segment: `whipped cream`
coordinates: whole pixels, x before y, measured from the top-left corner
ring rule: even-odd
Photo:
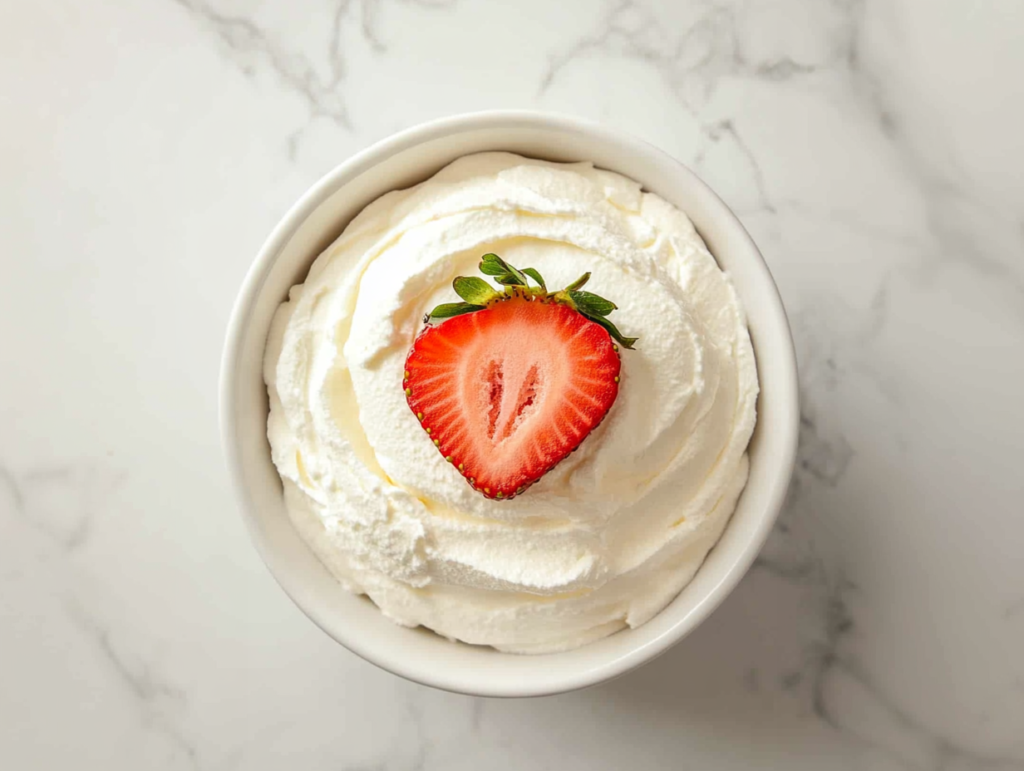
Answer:
[[[631,180],[585,163],[556,165],[501,152],[464,156],[414,188],[389,193],[366,207],[323,254],[277,312],[269,337],[264,367],[270,398],[268,433],[290,517],[301,535],[347,590],[368,595],[389,618],[402,625],[423,625],[448,638],[514,652],[545,652],[569,649],[650,620],[691,580],[730,518],[748,475],[746,448],[754,426],[758,380],[745,316],[731,284],[684,213]],[[537,267],[550,287],[563,287],[587,271],[593,272],[588,289],[617,303],[614,321],[625,334],[640,336],[636,350],[622,352],[621,392],[607,416],[577,450],[524,494],[510,501],[487,500],[438,454],[407,405],[402,386],[404,360],[427,312],[439,303],[456,300],[450,284],[457,275],[477,275],[479,257],[493,251],[514,265]]]

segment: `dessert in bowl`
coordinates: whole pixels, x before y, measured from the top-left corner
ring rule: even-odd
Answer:
[[[418,186],[386,194],[363,210],[316,262],[275,316],[265,359],[265,378],[271,393],[269,434],[294,526],[345,587],[370,597],[390,619],[407,626],[423,626],[449,638],[512,652],[550,652],[572,648],[650,619],[690,580],[726,524],[747,476],[746,448],[755,423],[756,369],[744,314],[733,288],[684,213],[633,181],[587,163],[563,164],[492,152],[461,157]],[[611,317],[643,341],[624,336]]]
[[[246,282],[232,321],[223,369],[222,407],[227,450],[257,544],[278,580],[315,622],[362,656],[404,676],[444,688],[493,696],[558,692],[605,679],[649,659],[691,630],[730,590],[755,557],[782,501],[792,464],[797,420],[794,363],[784,313],[764,263],[737,220],[699,180],[655,149],[600,127],[550,115],[489,113],[430,124],[393,138],[346,163],[311,191],[273,234]]]

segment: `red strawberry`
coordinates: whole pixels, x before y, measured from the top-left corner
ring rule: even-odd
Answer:
[[[588,274],[562,292],[548,293],[536,270],[517,271],[494,255],[486,255],[480,268],[507,287],[501,294],[479,278],[456,278],[454,288],[467,302],[438,306],[427,319],[450,319],[438,325],[428,325],[416,339],[406,361],[404,386],[408,404],[439,451],[475,488],[489,498],[509,499],[525,490],[576,449],[605,416],[618,394],[620,357],[612,336],[629,349],[636,338],[624,338],[604,316],[616,306],[580,289]],[[534,278],[541,288],[527,287],[526,274]]]

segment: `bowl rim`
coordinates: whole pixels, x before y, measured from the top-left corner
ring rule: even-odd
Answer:
[[[714,191],[687,166],[653,144],[627,132],[574,116],[538,110],[488,110],[453,115],[418,124],[371,144],[331,169],[297,199],[271,231],[246,273],[230,312],[220,364],[218,409],[222,448],[233,492],[253,544],[270,573],[296,606],[328,635],[367,662],[413,682],[456,693],[485,696],[518,697],[550,695],[585,688],[615,678],[658,657],[695,629],[725,600],[749,570],[772,529],[783,504],[796,460],[799,413],[798,373],[792,333],[780,293],[761,252],[735,213]],[[755,261],[750,267],[758,273],[774,324],[787,333],[779,337],[780,350],[773,352],[774,365],[788,385],[773,399],[779,409],[787,408],[794,419],[782,425],[781,451],[776,457],[780,484],[774,484],[763,502],[756,528],[719,581],[711,586],[690,612],[657,637],[588,669],[557,672],[508,688],[488,687],[487,683],[469,684],[394,661],[385,662],[352,634],[342,638],[334,627],[329,628],[303,600],[278,568],[276,554],[258,530],[244,479],[244,463],[237,440],[239,419],[231,403],[240,383],[240,364],[247,325],[278,256],[304,222],[343,185],[398,153],[450,134],[497,128],[549,129],[587,134],[642,154],[657,156],[685,177],[720,209],[719,213]]]

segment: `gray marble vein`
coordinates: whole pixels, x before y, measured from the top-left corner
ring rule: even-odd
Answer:
[[[339,89],[345,77],[345,62],[340,46],[341,26],[353,0],[341,0],[336,4],[329,23],[330,32],[327,48],[327,72],[321,72],[305,55],[289,50],[277,42],[273,35],[248,16],[223,13],[215,6],[202,0],[174,0],[217,35],[218,39],[226,46],[232,57],[247,75],[253,75],[254,62],[264,63],[275,73],[281,83],[300,94],[307,102],[312,116],[329,118],[344,128],[350,128],[351,122]]]

